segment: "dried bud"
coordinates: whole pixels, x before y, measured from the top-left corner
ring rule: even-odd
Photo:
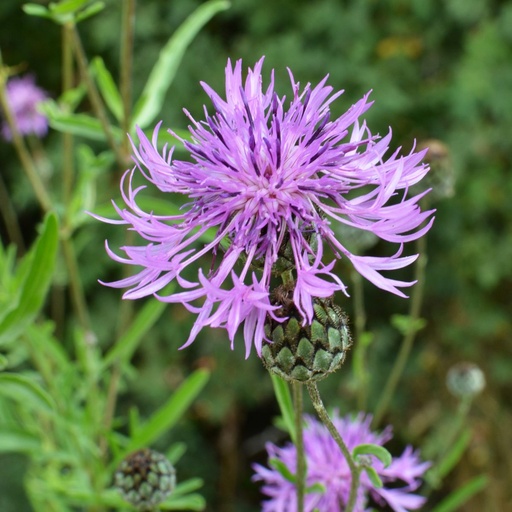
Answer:
[[[341,308],[333,303],[332,298],[315,298],[313,306],[314,310],[314,317],[311,325],[303,325],[303,319],[293,302],[293,288],[287,285],[277,287],[273,294],[273,303],[281,305],[280,315],[288,318],[281,323],[269,317],[265,326],[266,336],[273,342],[264,345],[262,349],[262,361],[267,369],[288,381],[305,382],[319,380],[340,368],[345,359],[346,354],[352,343],[347,324],[348,320]]]
[[[116,471],[114,478],[115,487],[119,490],[125,500],[135,506],[141,511],[148,511],[152,510],[170,495],[176,485],[176,476],[175,469],[163,454],[146,448],[135,452],[127,456],[120,464]]]
[[[480,393],[485,388],[485,376],[481,369],[475,364],[467,362],[461,362],[451,367],[447,374],[446,384],[449,390],[454,396],[461,398],[461,397],[474,396]]]

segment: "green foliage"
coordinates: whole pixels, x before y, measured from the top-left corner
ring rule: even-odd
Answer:
[[[455,175],[454,196],[435,203],[437,221],[429,237],[422,313],[416,317],[408,311],[409,304],[365,286],[363,310],[357,310],[354,286],[343,305],[362,333],[348,357],[354,359],[321,385],[326,401],[346,412],[360,408],[371,412],[392,368],[403,336],[415,334],[415,342],[383,421],[393,424],[396,445],[411,443],[433,464],[423,494],[430,496],[425,511],[486,510],[492,491],[497,509],[505,509],[512,496],[507,481],[510,447],[503,440],[512,426],[510,406],[510,284],[512,280],[512,185],[509,135],[512,131],[512,3],[480,0],[423,1],[236,0],[228,11],[225,1],[174,0],[136,3],[131,119],[124,119],[119,41],[122,30],[119,7],[129,2],[71,0],[25,4],[22,12],[16,2],[1,2],[0,11],[4,24],[0,40],[3,61],[14,68],[21,62],[52,93],[43,108],[53,130],[77,137],[70,162],[61,151],[61,134],[51,133],[40,148],[30,147],[41,177],[54,202],[52,213],[43,218],[11,145],[1,143],[2,175],[28,250],[14,247],[3,216],[0,224],[0,334],[0,453],[23,454],[28,465],[23,477],[33,510],[129,509],[110,486],[110,470],[128,448],[152,442],[171,455],[183,477],[164,510],[204,510],[206,502],[197,492],[204,477],[203,493],[213,509],[260,510],[261,497],[242,483],[250,480],[250,465],[263,449],[259,436],[276,412],[270,381],[257,360],[242,361],[238,339],[232,354],[223,335],[207,329],[187,351],[177,351],[187,337],[192,321],[182,308],[152,300],[133,307],[121,302],[119,293],[96,283],[120,278],[119,267],[102,254],[105,237],[126,244],[117,230],[97,223],[86,211],[115,218],[110,200],[119,198],[119,175],[130,166],[125,132],[139,123],[149,132],[160,118],[183,138],[189,137],[182,107],[199,116],[208,99],[198,84],[201,79],[222,92],[226,58],[242,58],[247,66],[266,54],[265,71],[275,67],[277,89],[290,96],[287,66],[301,83],[314,83],[329,73],[329,84],[346,92],[333,106],[333,115],[341,113],[371,88],[375,105],[366,116],[373,133],[385,134],[391,125],[395,143],[409,149],[412,137],[420,143],[436,138],[447,147],[447,162],[440,170]],[[83,81],[61,92],[61,27],[77,24],[89,59],[88,71],[104,105],[112,141],[107,136]],[[460,418],[443,382],[449,366],[461,360],[477,361],[486,373],[489,387]],[[294,438],[292,401],[286,383],[273,382],[282,417],[279,424]],[[169,215],[179,214],[181,205],[166,196],[140,195],[141,208]],[[6,483],[0,490],[0,507],[8,512],[25,510]],[[88,309],[83,322],[76,307],[81,291]],[[79,280],[76,286],[68,254],[75,254]],[[176,144],[176,140],[162,129],[159,144]],[[370,479],[380,484],[370,465],[363,467]],[[348,266],[339,266],[339,275],[348,282]],[[211,368],[210,384],[205,388],[206,372],[197,368]],[[387,254],[385,243],[370,250]],[[455,424],[456,435],[445,445]],[[65,185],[69,167],[73,178]],[[199,243],[212,240],[208,232]],[[1,501],[4,494],[14,505]]]

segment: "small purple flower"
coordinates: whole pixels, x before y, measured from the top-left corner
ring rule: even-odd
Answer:
[[[316,509],[331,512],[344,512],[350,494],[351,476],[348,464],[326,427],[313,417],[305,414],[304,444],[307,467],[306,482],[307,488],[319,483],[323,487],[323,491],[308,492],[305,497],[305,512],[311,512]],[[431,463],[421,462],[418,453],[407,447],[401,456],[394,459],[386,469],[380,460],[373,456],[368,456],[372,466],[376,471],[384,484],[382,488],[375,488],[364,471],[361,474],[355,512],[366,511],[370,497],[379,505],[386,504],[396,512],[406,512],[420,508],[426,502],[425,498],[413,493],[421,484],[421,478]],[[262,503],[262,512],[293,512],[297,511],[296,486],[276,470],[255,464],[254,480],[263,482],[262,492],[270,498]],[[374,444],[382,446],[392,438],[390,426],[379,434],[370,431],[371,415],[360,414],[354,418],[347,416],[342,419],[336,412],[331,419],[351,452],[359,444]],[[296,474],[296,447],[290,443],[281,448],[271,443],[266,444],[269,460],[277,459],[283,462],[292,474]],[[403,486],[397,488],[397,483],[404,482]],[[391,483],[394,488],[385,488]]]
[[[408,198],[408,189],[421,180],[429,168],[422,162],[426,150],[400,157],[398,149],[384,161],[391,139],[391,132],[379,140],[359,119],[371,106],[367,94],[338,119],[330,120],[330,104],[344,92],[333,93],[325,78],[314,88],[308,83],[302,90],[290,71],[292,94],[289,100],[275,93],[273,72],[267,89],[262,89],[262,58],[242,81],[242,62],[226,66],[226,100],[222,98],[207,85],[201,84],[215,107],[212,116],[205,110],[203,121],[197,121],[188,113],[192,142],[181,139],[191,158],[187,161],[173,158],[173,148],[157,149],[158,124],[151,141],[138,128],[139,148],[133,147],[136,166],[125,174],[121,188],[127,208],[115,207],[122,220],[105,222],[127,224],[146,241],[143,245],[121,247],[126,256],[117,255],[107,246],[107,252],[116,261],[143,268],[135,275],[108,285],[115,287],[129,287],[123,298],[134,299],[154,294],[162,301],[180,303],[199,315],[185,346],[189,345],[204,326],[227,328],[231,342],[239,326],[243,323],[247,356],[253,343],[259,355],[264,340],[264,320],[277,308],[270,303],[271,282],[276,262],[286,247],[291,255],[295,282],[294,300],[306,323],[311,323],[313,314],[312,299],[347,290],[344,283],[333,271],[335,260],[345,256],[364,277],[383,289],[404,297],[399,288],[414,284],[385,277],[380,272],[402,268],[412,263],[418,256],[401,256],[404,243],[419,238],[431,228],[433,211],[421,211],[418,203],[424,193]],[[353,228],[370,232],[384,240],[398,244],[398,250],[391,256],[371,257],[352,254],[334,234],[332,223],[342,223]],[[179,215],[167,216],[145,211],[137,204],[137,196],[146,187],[134,184],[137,172],[160,191],[185,196],[187,201]],[[181,289],[169,295],[158,294],[164,287],[175,280]],[[331,261],[322,261],[329,248]],[[212,255],[209,262],[202,257]]]
[[[48,132],[48,118],[37,110],[38,104],[47,99],[48,95],[42,89],[35,85],[35,78],[30,75],[23,77],[13,77],[9,79],[6,85],[6,93],[8,102],[15,122],[18,130],[21,135],[26,135],[33,134],[39,137],[43,137]],[[12,139],[11,129],[4,119],[1,130],[3,138],[9,141]]]

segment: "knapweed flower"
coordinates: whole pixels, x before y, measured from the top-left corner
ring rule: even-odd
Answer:
[[[307,467],[306,480],[306,488],[319,484],[319,488],[305,494],[305,512],[312,512],[316,509],[323,512],[344,512],[350,494],[351,476],[349,467],[339,448],[326,427],[313,417],[305,414],[305,425],[303,434],[305,455]],[[364,471],[360,474],[360,482],[354,512],[370,510],[369,504],[372,499],[377,505],[387,505],[397,512],[405,512],[418,509],[425,503],[425,498],[413,493],[421,484],[421,478],[431,463],[421,462],[418,454],[408,445],[401,456],[394,458],[389,466],[385,468],[381,461],[373,456],[366,456],[383,482],[383,487],[375,488]],[[253,480],[263,482],[262,491],[269,499],[262,502],[262,512],[295,512],[297,508],[296,485],[275,469],[254,464],[255,473]],[[381,434],[370,430],[371,416],[360,414],[354,418],[347,416],[342,418],[336,412],[331,419],[351,452],[359,444],[374,444],[382,446],[392,438],[391,427],[386,428]],[[296,447],[290,443],[281,448],[269,442],[266,446],[270,462],[275,458],[285,464],[291,474],[296,474]]]
[[[43,137],[48,132],[48,120],[46,116],[37,110],[38,104],[47,99],[49,95],[35,84],[35,78],[30,75],[22,77],[11,77],[6,84],[6,95],[16,127],[21,135],[28,135],[33,134],[39,137]],[[9,124],[4,120],[2,124],[2,136],[9,141],[13,138]]]
[[[308,84],[302,90],[289,71],[292,91],[290,99],[275,93],[273,72],[267,87],[263,86],[262,57],[242,80],[242,61],[227,64],[225,100],[203,82],[203,87],[215,108],[211,116],[205,107],[204,120],[196,121],[189,113],[191,141],[180,139],[191,158],[182,161],[173,157],[173,148],[157,149],[158,124],[150,141],[141,130],[137,130],[140,146],[133,145],[136,166],[125,174],[121,192],[127,208],[115,207],[122,220],[110,221],[128,225],[148,243],[123,247],[124,257],[106,248],[113,260],[143,268],[136,275],[110,284],[115,287],[130,287],[123,298],[134,299],[154,294],[162,301],[181,303],[198,315],[185,346],[191,343],[204,326],[226,328],[232,343],[236,332],[243,323],[247,356],[253,343],[260,355],[264,334],[265,319],[279,306],[270,304],[271,280],[279,267],[278,260],[288,259],[294,282],[293,299],[306,324],[313,320],[313,298],[329,298],[336,291],[347,291],[344,282],[332,271],[337,258],[346,257],[362,275],[382,289],[404,296],[400,288],[414,283],[389,279],[380,272],[405,267],[415,260],[417,256],[402,256],[402,245],[425,234],[432,224],[431,211],[422,211],[418,204],[424,192],[409,198],[406,191],[427,173],[429,167],[421,162],[426,150],[401,156],[398,149],[385,159],[391,139],[391,132],[382,138],[372,135],[361,117],[371,106],[367,94],[339,118],[331,120],[330,104],[342,95],[326,84],[327,76],[315,88]],[[384,240],[398,244],[398,249],[392,256],[374,257],[352,254],[336,236],[330,224],[339,222],[376,235]],[[138,205],[137,198],[143,189],[134,178],[140,172],[143,178],[163,192],[184,196],[186,201],[180,214],[167,216],[145,211]],[[173,280],[182,288],[168,295],[158,293]],[[328,248],[332,256],[324,262]],[[210,240],[199,246],[209,234]],[[209,253],[210,261],[202,260]]]

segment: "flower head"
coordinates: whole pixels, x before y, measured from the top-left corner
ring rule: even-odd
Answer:
[[[313,314],[312,299],[345,290],[345,285],[333,271],[334,261],[345,256],[362,275],[384,290],[404,296],[400,288],[414,283],[385,278],[380,272],[401,268],[413,262],[417,256],[401,256],[403,244],[422,236],[432,225],[431,211],[421,211],[418,203],[423,193],[407,198],[408,188],[420,181],[429,169],[422,161],[426,151],[399,156],[399,149],[384,160],[391,138],[391,132],[381,139],[372,135],[361,117],[371,106],[367,94],[339,118],[331,120],[330,104],[342,94],[326,84],[327,76],[315,88],[308,84],[302,90],[290,71],[291,99],[278,96],[274,89],[273,72],[268,86],[263,88],[262,57],[243,81],[241,61],[227,67],[225,100],[207,85],[201,84],[215,107],[211,116],[205,107],[204,121],[196,121],[189,113],[191,141],[181,140],[189,154],[189,160],[177,160],[166,146],[161,152],[157,149],[158,124],[151,141],[138,129],[139,147],[134,146],[135,167],[124,175],[122,194],[127,208],[115,207],[122,220],[109,222],[127,224],[148,242],[140,246],[122,247],[126,256],[117,255],[107,247],[108,252],[116,261],[143,267],[137,275],[109,284],[115,287],[130,287],[123,297],[133,299],[153,294],[163,301],[181,303],[199,315],[186,345],[191,343],[201,328],[207,325],[227,328],[231,342],[237,327],[243,322],[247,355],[254,344],[259,355],[264,337],[263,323],[276,307],[270,303],[271,278],[284,254],[290,262],[295,281],[294,296],[305,323],[311,323]],[[397,252],[389,257],[370,257],[352,254],[334,234],[332,223],[342,223],[399,245]],[[140,172],[143,178],[163,192],[187,197],[187,201],[180,214],[169,216],[143,211],[136,198],[145,187],[135,185],[134,177]],[[182,289],[166,296],[159,292],[173,280]],[[212,256],[209,262],[202,258],[208,254]],[[199,298],[202,306],[193,305]]]
[[[307,465],[306,488],[319,484],[323,487],[323,492],[318,489],[305,495],[305,512],[312,512],[316,509],[323,511],[336,512],[344,511],[350,494],[351,476],[349,466],[327,428],[313,417],[305,415],[304,446]],[[360,484],[354,512],[366,511],[370,497],[379,504],[386,504],[396,512],[406,512],[420,508],[425,502],[425,498],[413,493],[421,484],[421,477],[431,463],[420,461],[418,453],[407,447],[401,456],[393,459],[392,463],[386,468],[375,456],[368,456],[372,466],[380,477],[384,485],[380,488],[375,488],[364,471],[360,475]],[[256,464],[254,480],[263,482],[262,492],[270,498],[262,503],[262,512],[294,512],[297,508],[296,486],[278,471]],[[333,422],[351,452],[359,444],[372,444],[383,445],[392,438],[390,427],[379,434],[370,430],[371,416],[360,414],[353,419],[349,416],[342,418],[336,413],[333,417]],[[277,459],[284,463],[292,474],[296,474],[296,447],[291,443],[281,448],[271,443],[267,443],[268,460]],[[397,481],[406,485],[397,488]],[[390,483],[393,487],[387,488]]]
[[[42,89],[35,85],[35,78],[30,75],[23,77],[13,77],[8,80],[6,87],[6,92],[8,103],[18,130],[23,135],[33,134],[39,137],[43,137],[48,132],[48,118],[37,110],[38,104],[47,99],[48,95]],[[9,126],[5,120],[2,125],[2,136],[8,141],[12,139],[12,134]]]

